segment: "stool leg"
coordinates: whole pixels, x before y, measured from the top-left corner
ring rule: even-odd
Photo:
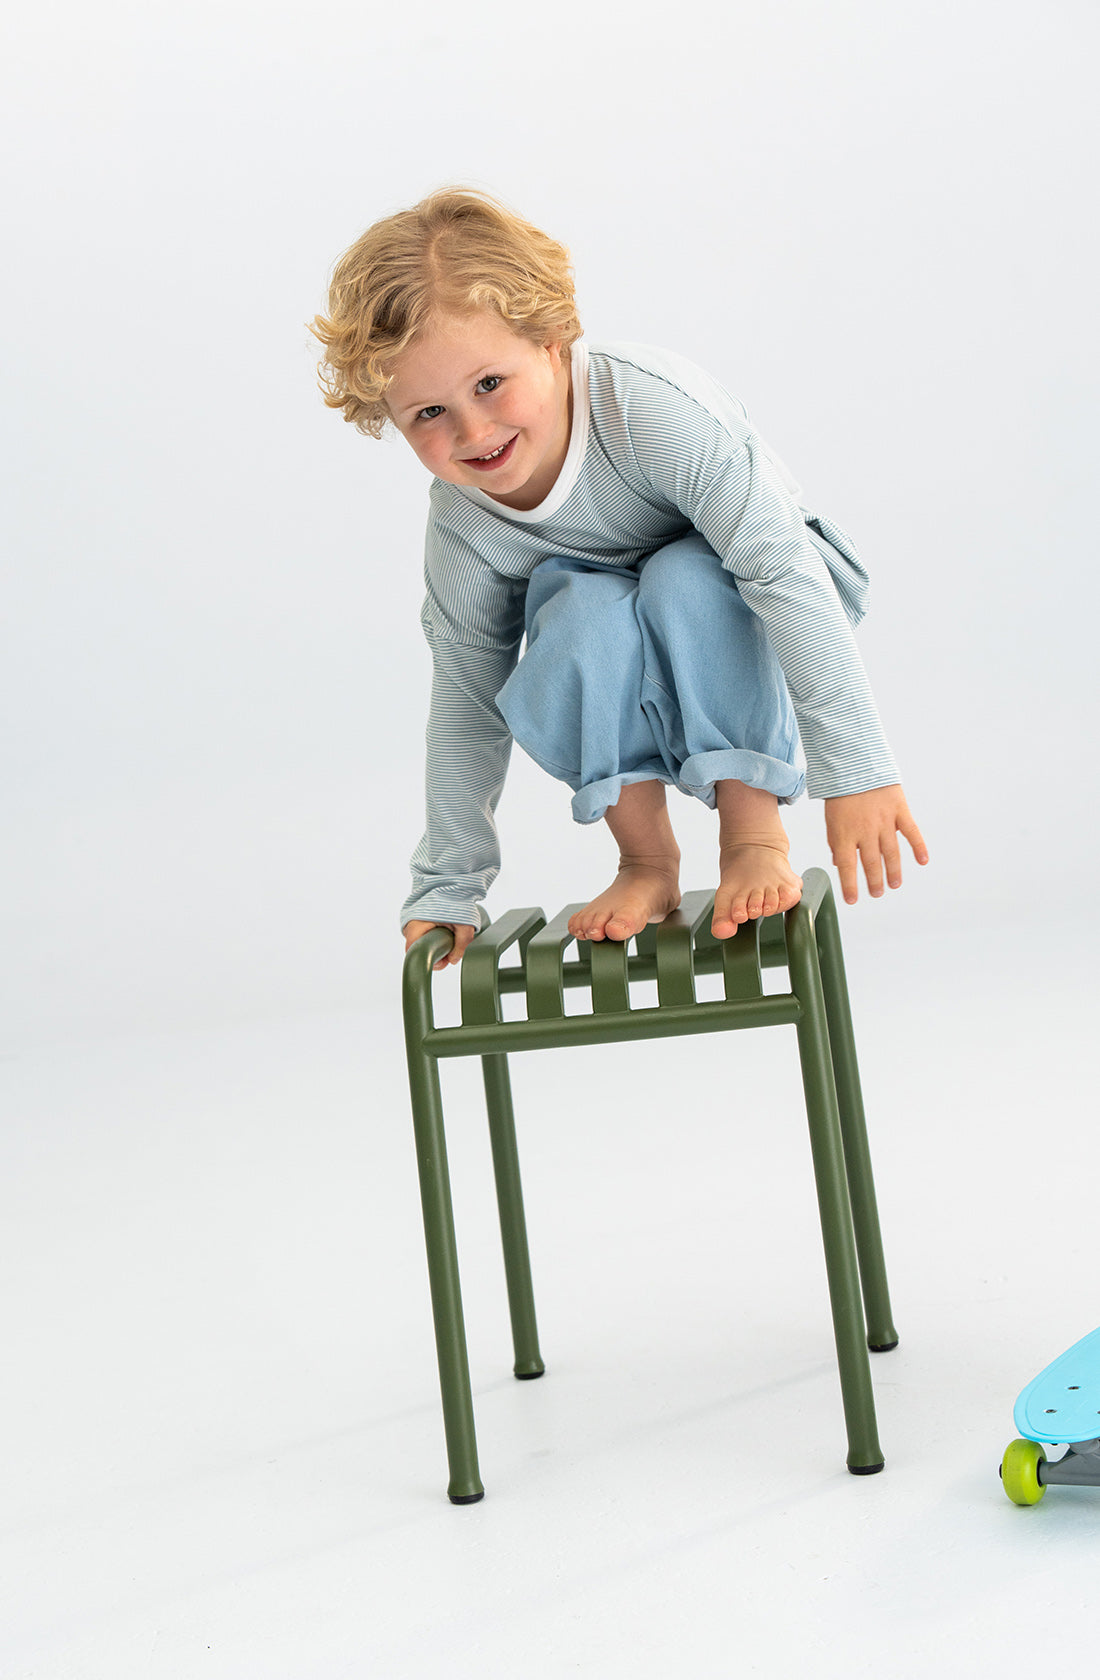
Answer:
[[[882,1469],[884,1461],[878,1438],[842,1136],[812,915],[804,905],[788,913],[787,934],[791,982],[802,1009],[797,1031],[817,1191],[849,1449],[846,1462],[852,1474],[870,1474]]]
[[[405,1015],[410,1089],[449,1470],[448,1498],[455,1504],[475,1503],[485,1495],[479,1472],[467,1350],[464,1325],[438,1065],[419,1048],[425,1031],[431,1026],[430,957],[422,985],[406,965]]]
[[[838,1098],[841,1127],[870,1348],[877,1353],[895,1348],[899,1338],[893,1323],[850,1006],[836,904],[830,888],[825,895],[817,913],[816,931],[830,1045]]]
[[[545,1368],[539,1350],[534,1300],[507,1059],[505,1054],[482,1056],[483,1072],[515,1357],[514,1373],[518,1379],[541,1377]]]

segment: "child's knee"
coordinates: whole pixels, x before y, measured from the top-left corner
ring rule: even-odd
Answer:
[[[639,583],[639,607],[653,627],[708,619],[716,612],[736,611],[743,606],[731,574],[724,570],[716,553],[697,532],[666,546],[649,557],[641,568]]]
[[[602,654],[606,658],[612,645],[626,632],[628,637],[637,635],[630,598],[634,589],[618,576],[562,571],[540,582],[535,599],[528,604],[528,642],[544,641],[544,654],[552,647],[563,655],[582,660]]]

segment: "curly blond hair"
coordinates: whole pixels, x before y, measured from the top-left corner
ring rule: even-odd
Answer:
[[[329,289],[328,316],[317,315],[310,329],[326,348],[319,372],[325,402],[366,434],[378,439],[390,417],[385,399],[395,359],[443,313],[463,314],[484,309],[494,311],[518,334],[540,345],[558,343],[564,355],[581,335],[569,251],[487,194],[458,187],[444,189],[370,227],[337,262]]]

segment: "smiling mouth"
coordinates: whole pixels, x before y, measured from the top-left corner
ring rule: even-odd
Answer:
[[[498,468],[509,459],[518,437],[517,433],[512,439],[488,455],[465,459],[462,464],[479,471],[491,471]]]

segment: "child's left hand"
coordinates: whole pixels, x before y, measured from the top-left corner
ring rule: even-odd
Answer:
[[[881,896],[884,890],[883,875],[891,888],[901,887],[902,875],[898,833],[906,836],[918,864],[925,865],[928,860],[928,850],[908,807],[900,783],[859,793],[825,799],[827,836],[845,902],[855,903],[858,896],[858,861],[862,864],[871,897]]]

